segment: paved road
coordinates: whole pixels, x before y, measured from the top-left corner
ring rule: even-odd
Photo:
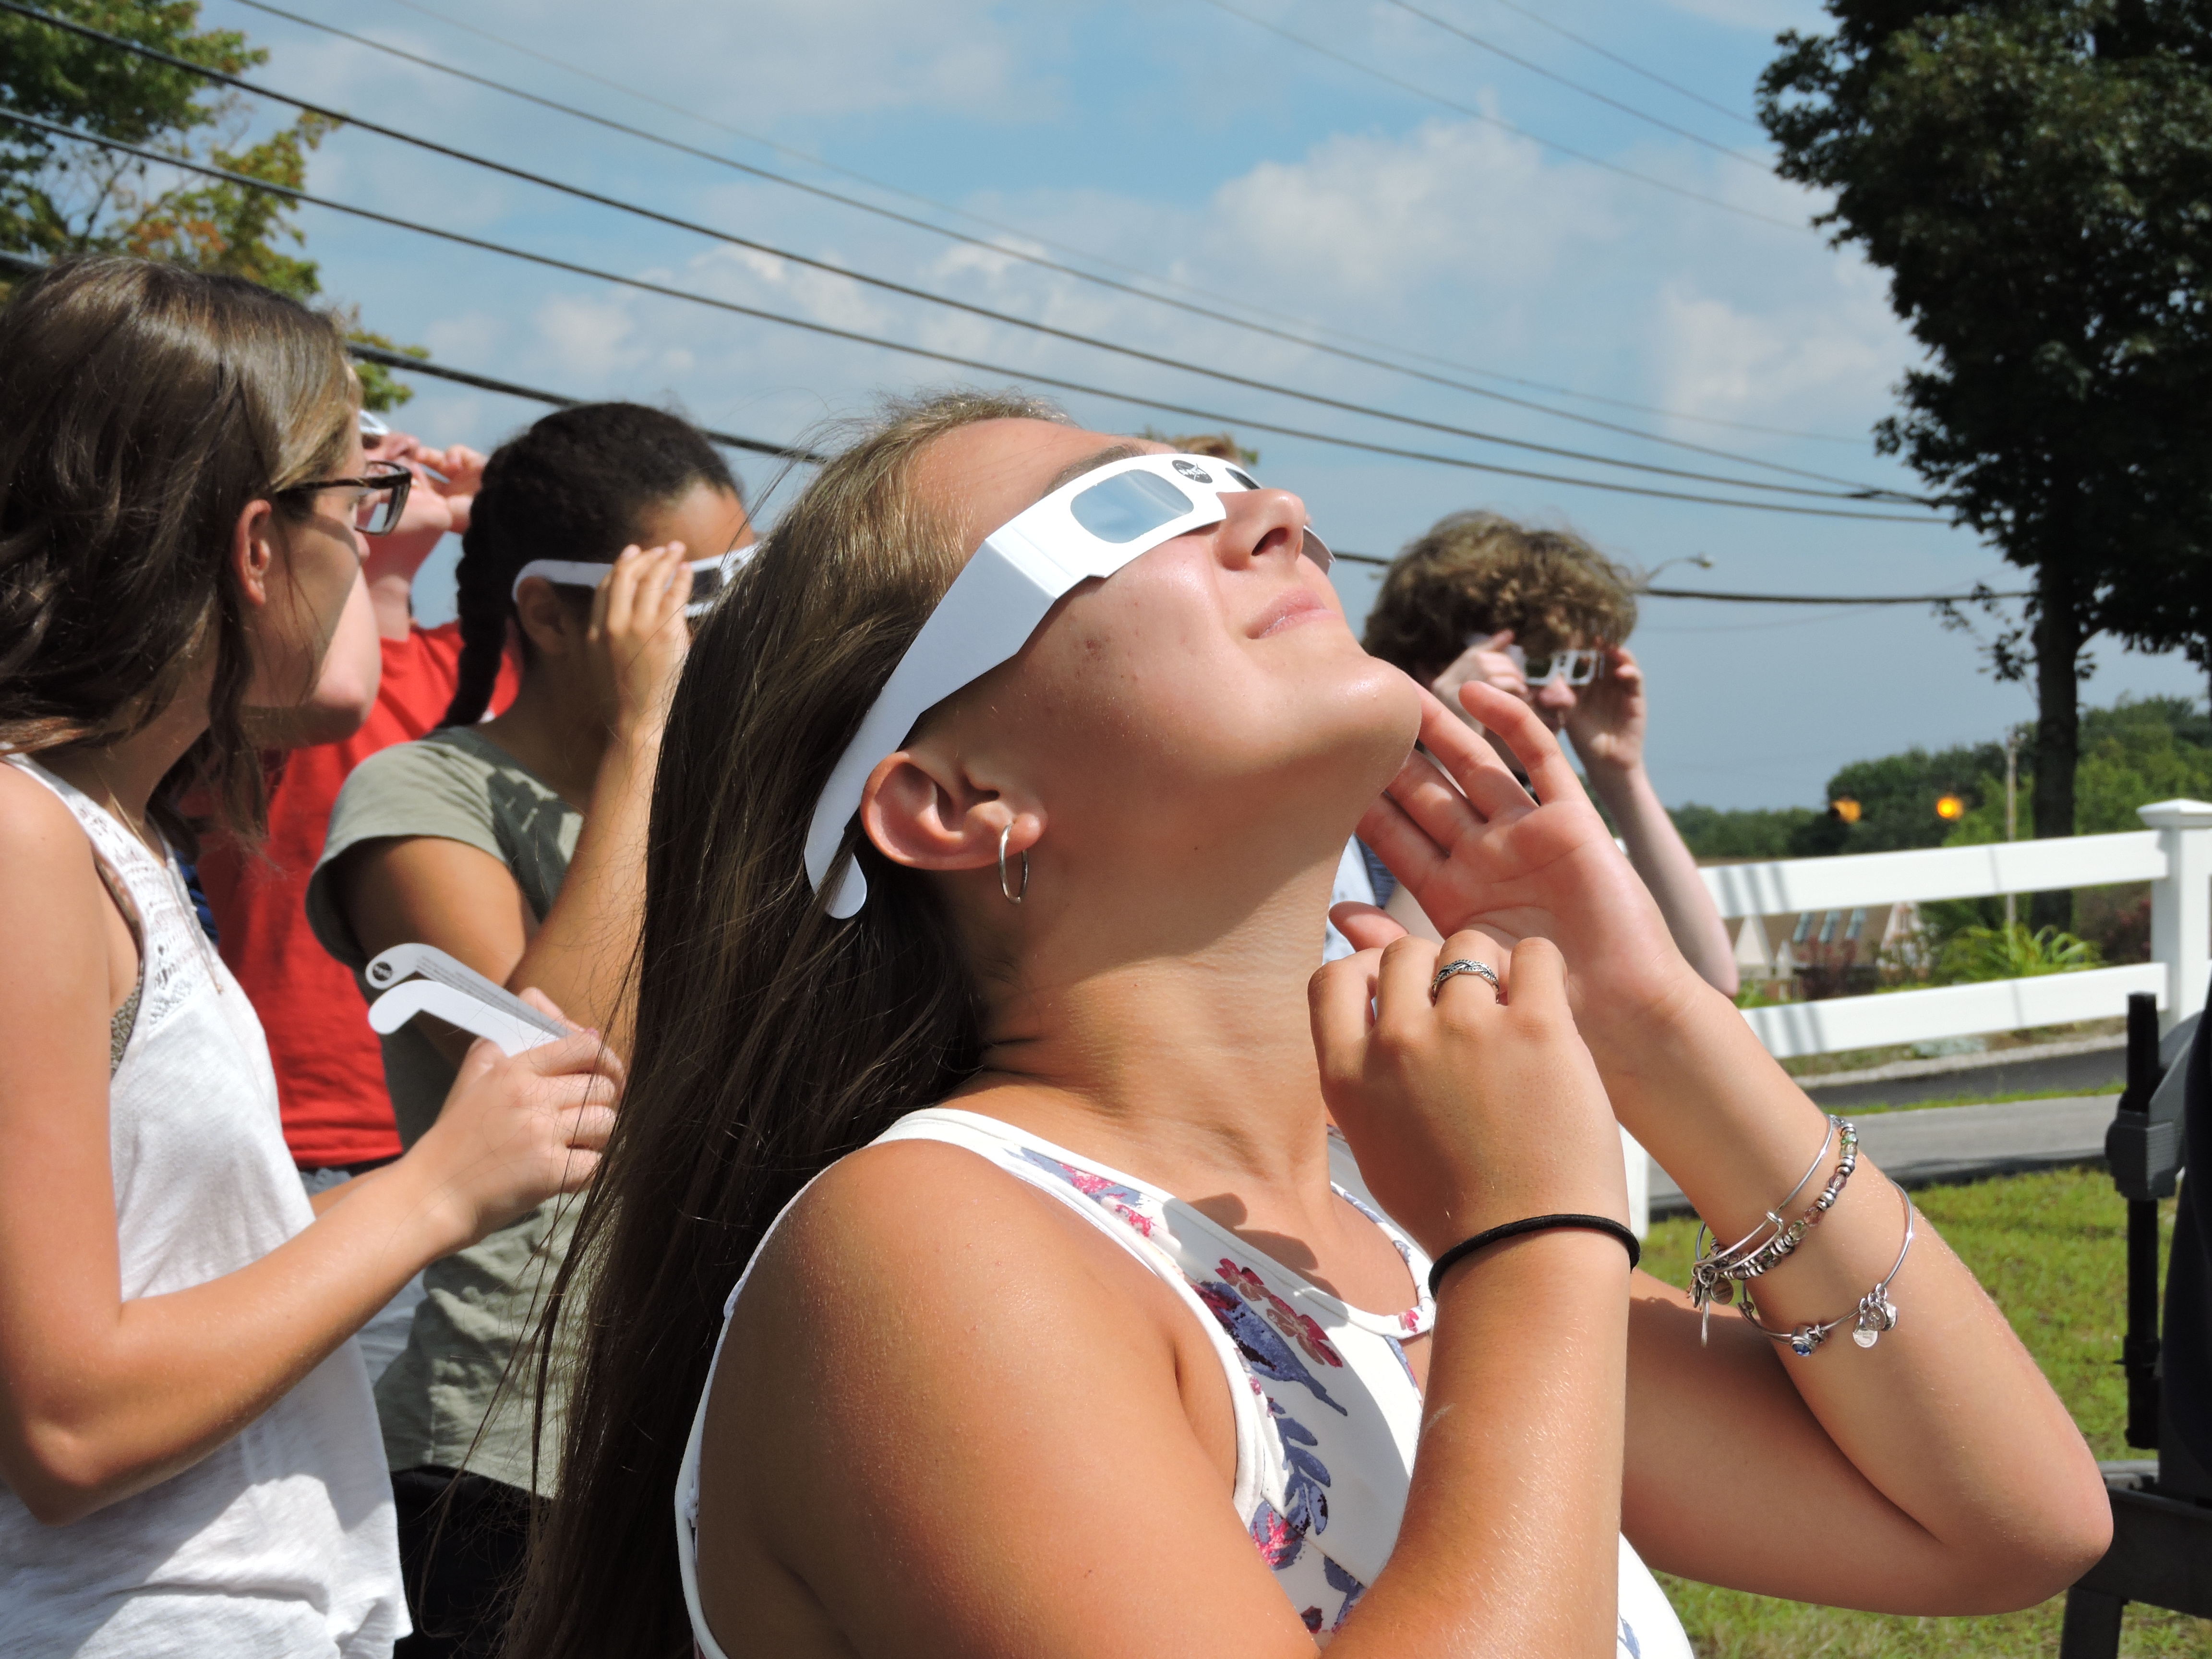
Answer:
[[[2117,1093],[1994,1104],[1973,1105],[1881,1113],[1856,1119],[1863,1150],[1890,1176],[1909,1187],[2055,1167],[2102,1163],[2105,1131],[2115,1115]],[[1654,1166],[1650,1205],[1653,1216],[1687,1212],[1689,1207],[1676,1183]],[[1836,1110],[1825,1092],[1815,1099]]]
[[[1921,1076],[1821,1086],[1815,1079],[1806,1079],[1808,1093],[1826,1109],[1841,1114],[1875,1105],[1904,1106],[1933,1099],[1977,1097],[2066,1089],[2085,1095],[2118,1092],[2125,1082],[2126,1056],[2124,1046],[2086,1053],[2007,1061],[1993,1054],[1989,1062]]]

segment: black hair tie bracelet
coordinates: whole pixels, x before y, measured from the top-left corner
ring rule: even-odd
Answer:
[[[1589,1214],[1565,1213],[1530,1217],[1491,1228],[1453,1246],[1435,1260],[1429,1276],[1431,1297],[1439,1297],[1444,1274],[1462,1260],[1491,1244],[1531,1233],[1563,1229],[1587,1230],[1605,1233],[1621,1243],[1627,1253],[1632,1271],[1640,1263],[1640,1244],[1631,1229],[1608,1218]]]

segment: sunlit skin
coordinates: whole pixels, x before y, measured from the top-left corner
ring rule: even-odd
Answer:
[[[1703,1212],[1740,1234],[1799,1176],[1826,1125],[1681,956],[1542,725],[1519,700],[1475,685],[1465,710],[1506,739],[1540,806],[1462,720],[1353,642],[1324,574],[1298,556],[1303,504],[1267,489],[1231,498],[1224,522],[1167,544],[1064,599],[1021,653],[943,704],[870,778],[860,823],[885,856],[935,874],[985,975],[986,1069],[952,1098],[1168,1188],[1360,1308],[1395,1311],[1413,1292],[1395,1254],[1328,1189],[1324,1126],[1334,1111],[1385,1206],[1432,1252],[1497,1221],[1558,1211],[1626,1214],[1614,1114],[1663,1157]],[[728,1650],[790,1654],[1310,1654],[1314,1646],[1227,1503],[1236,1454],[1219,1365],[1190,1315],[1139,1263],[1060,1206],[957,1148],[906,1142],[852,1156],[816,1184],[763,1252],[732,1324],[707,1415],[700,1534],[704,1608]],[[1392,1560],[1331,1646],[1345,1654],[1613,1654],[1616,1527],[1657,1566],[1779,1595],[1914,1611],[2021,1607],[2063,1587],[2101,1550],[2109,1520],[2094,1463],[2002,1318],[1926,1230],[1896,1291],[1905,1318],[1881,1344],[1784,1370],[1768,1342],[1729,1316],[1702,1350],[1686,1302],[1595,1233],[1546,1232],[1482,1253],[1445,1280],[1435,1336],[1408,1346],[1428,1401],[1419,1462]],[[918,483],[976,542],[1115,441],[1042,422],[999,422],[955,431],[923,453]],[[1866,1161],[1810,1249],[1762,1281],[1771,1318],[1824,1317],[1853,1303],[1895,1258],[1897,1202]],[[1364,907],[1339,909],[1361,953],[1315,974],[1319,919],[1346,836],[1356,824],[1452,935],[1446,946],[1509,972],[1507,1006],[1468,975],[1428,1000],[1437,951]],[[1004,830],[1032,870],[1018,909],[999,893],[997,847]]]

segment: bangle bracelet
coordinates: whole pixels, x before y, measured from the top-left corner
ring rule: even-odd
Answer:
[[[1632,1270],[1640,1263],[1640,1245],[1632,1231],[1619,1222],[1605,1217],[1575,1212],[1530,1217],[1491,1228],[1451,1247],[1437,1258],[1428,1276],[1431,1297],[1440,1295],[1443,1279],[1448,1271],[1465,1258],[1491,1244],[1527,1234],[1555,1230],[1584,1230],[1602,1232],[1620,1242],[1627,1252]]]
[[[1845,1127],[1835,1115],[1826,1115],[1826,1129],[1823,1141],[1799,1180],[1773,1208],[1777,1211],[1785,1210],[1812,1178],[1826,1158],[1829,1146],[1834,1143],[1839,1129]],[[1768,1218],[1742,1239],[1723,1249],[1717,1248],[1711,1254],[1711,1260],[1731,1260],[1755,1246],[1769,1226],[1777,1224],[1770,1211]],[[1698,1242],[1701,1245],[1708,1231],[1701,1222]]]
[[[1728,1304],[1735,1297],[1736,1285],[1759,1277],[1795,1252],[1808,1231],[1833,1205],[1857,1165],[1858,1138],[1854,1124],[1830,1116],[1828,1134],[1812,1168],[1816,1170],[1828,1146],[1840,1136],[1841,1144],[1837,1167],[1813,1203],[1793,1222],[1785,1223],[1779,1212],[1811,1178],[1812,1169],[1776,1209],[1769,1211],[1760,1227],[1735,1245],[1701,1255],[1692,1262],[1691,1287],[1693,1305],[1701,1315],[1700,1340],[1705,1343],[1712,1304]],[[1697,1243],[1702,1248],[1708,1233],[1701,1224]]]
[[[1883,1334],[1895,1328],[1899,1314],[1887,1293],[1905,1261],[1916,1232],[1916,1213],[1908,1193],[1898,1187],[1905,1217],[1905,1234],[1898,1259],[1889,1271],[1850,1312],[1826,1322],[1799,1325],[1790,1330],[1775,1329],[1760,1322],[1749,1286],[1742,1292],[1740,1310],[1748,1323],[1773,1340],[1785,1344],[1799,1358],[1808,1358],[1821,1346],[1835,1330],[1848,1322],[1853,1322],[1852,1340],[1863,1348],[1872,1348]]]

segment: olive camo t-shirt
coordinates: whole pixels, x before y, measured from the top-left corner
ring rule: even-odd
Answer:
[[[531,1427],[534,1354],[526,1351],[502,1400],[499,1388],[517,1348],[528,1344],[536,1313],[565,1252],[576,1206],[574,1200],[556,1200],[429,1268],[407,1346],[375,1388],[388,1464],[394,1470],[428,1466],[467,1469],[517,1486],[550,1492],[550,1456],[533,1480]],[[361,975],[368,960],[337,905],[332,865],[350,848],[374,839],[436,836],[477,848],[506,865],[538,922],[551,908],[577,842],[583,815],[491,740],[467,728],[447,728],[370,756],[349,775],[334,806],[324,853],[307,888],[307,918],[323,947],[353,972],[366,998],[374,994]],[[457,1071],[412,1022],[381,1039],[386,1077],[402,1143],[410,1147],[435,1120]],[[558,1445],[559,1414],[549,1399],[544,1448]],[[485,1421],[496,1399],[498,1418]]]

